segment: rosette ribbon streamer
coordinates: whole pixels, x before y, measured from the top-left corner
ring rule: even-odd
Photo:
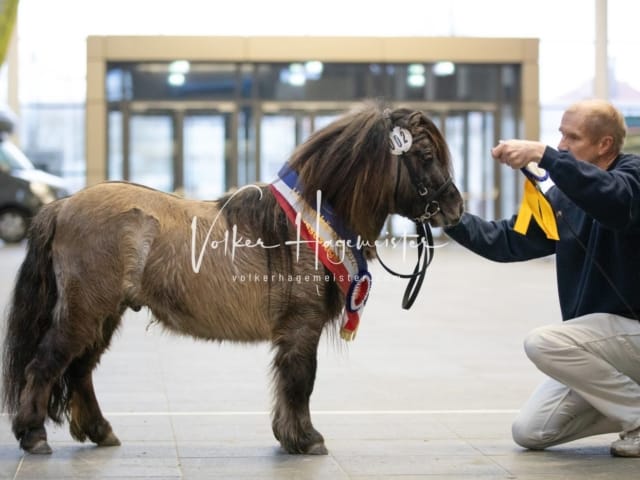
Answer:
[[[372,279],[367,267],[367,262],[363,252],[363,241],[346,227],[336,215],[330,205],[322,200],[321,190],[317,192],[315,209],[302,198],[303,186],[299,183],[297,173],[285,165],[278,174],[278,179],[269,185],[275,197],[290,221],[297,227],[298,237],[296,244],[306,243],[315,253],[316,269],[320,267],[318,261],[332,274],[332,278],[338,285],[345,297],[345,304],[343,324],[341,330],[341,337],[347,341],[354,340],[357,331],[364,306],[368,298]]]

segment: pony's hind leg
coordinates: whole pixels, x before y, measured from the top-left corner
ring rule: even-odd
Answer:
[[[98,363],[103,352],[108,348],[112,335],[119,323],[120,317],[111,317],[103,324],[103,338],[94,347],[89,349],[81,356],[75,359],[68,368],[65,374],[68,380],[69,400],[68,412],[70,433],[77,440],[82,442],[88,439],[99,446],[120,446],[120,441],[113,432],[110,424],[103,416],[96,397],[92,377],[92,373]]]
[[[120,446],[120,441],[113,432],[110,424],[102,415],[94,390],[92,378],[92,370],[99,355],[92,353],[89,355],[85,355],[74,361],[68,370],[69,374],[70,388],[69,411],[69,427],[71,435],[77,440],[83,442],[88,439],[99,446]]]
[[[47,436],[44,424],[48,413],[50,417],[59,423],[67,388],[61,382],[62,374],[73,358],[80,351],[74,349],[59,331],[51,328],[44,337],[33,359],[26,368],[25,373],[26,382],[20,396],[20,404],[12,423],[13,432],[20,443],[21,448],[30,453],[45,454],[51,453],[51,449],[47,442]]]
[[[74,410],[85,412],[85,417],[76,415],[76,424],[91,438],[103,444],[116,444],[117,438],[111,436],[111,429],[107,421],[103,419],[96,402],[91,379],[91,372],[97,363],[101,352],[107,347],[112,334],[119,320],[106,315],[103,322],[98,321],[95,315],[91,315],[76,302],[66,307],[62,299],[58,307],[59,319],[47,332],[38,346],[33,359],[25,369],[25,385],[21,392],[19,406],[13,421],[13,431],[20,444],[21,448],[30,453],[46,454],[51,453],[44,425],[47,415],[56,423],[62,423],[64,414],[69,415],[73,402]],[[94,420],[94,429],[87,427],[89,420]],[[83,322],[72,322],[73,318],[83,318]],[[81,430],[71,430],[77,433]]]
[[[321,329],[305,328],[297,328],[283,329],[279,332],[274,341],[276,352],[273,363],[275,382],[275,401],[272,424],[274,434],[285,450],[290,453],[315,454],[323,455],[328,453],[322,436],[312,425],[309,408],[309,400],[313,390],[317,366],[317,350]],[[303,319],[297,319],[298,325],[302,324]]]

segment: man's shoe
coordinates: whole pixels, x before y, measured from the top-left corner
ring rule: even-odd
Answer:
[[[612,443],[610,449],[611,455],[619,457],[640,457],[640,428],[635,428],[637,429],[627,432],[620,433],[620,440],[617,440]]]

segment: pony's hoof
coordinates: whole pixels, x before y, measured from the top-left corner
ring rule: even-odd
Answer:
[[[44,455],[48,455],[52,453],[52,450],[46,440],[38,440],[32,447],[25,450],[31,454]]]
[[[110,447],[119,446],[122,444],[121,443],[117,436],[112,432],[110,432],[104,439],[96,444],[100,447]]]
[[[306,452],[306,454],[311,455],[327,455],[328,451],[324,443],[316,443],[312,445],[311,445]]]

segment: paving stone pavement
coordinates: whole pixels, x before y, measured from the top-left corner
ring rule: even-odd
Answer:
[[[54,450],[51,456],[23,455],[12,436],[8,416],[0,416],[0,478],[14,479],[181,479],[430,479],[524,479],[531,480],[638,479],[639,460],[610,458],[607,448],[616,435],[606,435],[577,441],[542,452],[525,451],[513,443],[509,427],[518,409],[542,377],[524,356],[521,339],[535,326],[559,321],[553,260],[545,259],[517,264],[496,264],[477,257],[454,244],[438,248],[420,295],[410,311],[400,308],[406,281],[390,276],[376,263],[372,265],[373,287],[356,341],[346,344],[332,335],[325,335],[319,348],[317,378],[311,405],[315,427],[324,434],[330,455],[317,457],[284,454],[271,432],[269,412],[271,401],[269,364],[271,357],[269,346],[208,343],[164,333],[144,311],[126,313],[123,326],[94,375],[99,402],[122,442],[121,447],[101,448],[74,442],[65,427],[48,426],[50,443]],[[0,311],[5,311],[16,270],[24,255],[24,246],[0,246]],[[412,269],[415,252],[395,248],[382,251],[387,262],[404,271]]]

